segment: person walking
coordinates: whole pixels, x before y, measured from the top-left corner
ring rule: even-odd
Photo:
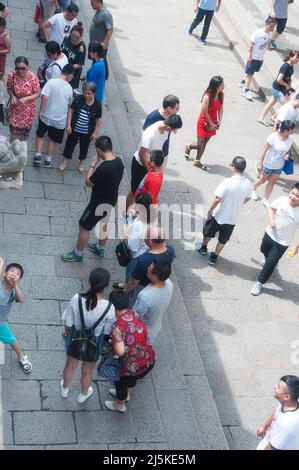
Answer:
[[[284,375],[274,387],[273,396],[279,401],[279,405],[271,415],[258,429],[256,434],[258,438],[262,439],[257,448],[257,450],[299,450],[299,444],[299,377],[292,375]]]
[[[221,0],[195,0],[195,8],[194,13],[195,11],[196,16],[191,25],[188,31],[188,34],[191,35],[196,27],[204,20],[204,25],[201,36],[200,36],[199,40],[202,45],[206,45],[206,39],[208,35],[211,22],[215,12],[219,11],[221,3]]]
[[[41,102],[39,114],[39,123],[36,132],[36,152],[33,160],[33,164],[38,167],[41,163],[41,154],[45,135],[48,134],[48,142],[47,153],[45,156],[44,166],[49,169],[51,166],[56,144],[62,144],[67,119],[67,115],[73,98],[73,91],[69,83],[73,78],[75,71],[72,65],[66,64],[62,70],[60,78],[54,79],[50,79],[43,88],[41,98]]]
[[[253,200],[258,201],[259,199],[256,189],[267,181],[263,199],[260,201],[265,207],[269,207],[269,202],[268,200],[272,192],[273,188],[280,176],[283,170],[285,160],[289,159],[289,153],[293,143],[293,137],[290,135],[294,132],[295,124],[293,121],[283,121],[280,125],[278,130],[270,135],[267,139],[263,150],[261,154],[259,162],[257,166],[257,171],[261,174],[253,186],[252,197]]]
[[[68,112],[66,128],[68,135],[63,153],[64,159],[63,163],[59,167],[62,172],[67,168],[69,162],[72,158],[73,151],[79,141],[80,149],[78,171],[83,174],[84,170],[84,162],[87,156],[90,143],[95,141],[101,125],[102,109],[101,104],[97,102],[95,98],[96,90],[96,85],[92,82],[84,82],[82,89],[83,94],[74,99]]]
[[[108,67],[106,59],[104,59],[104,51],[102,45],[97,43],[93,43],[95,44],[90,44],[89,48],[89,52],[90,58],[94,61],[93,64],[87,72],[86,77],[88,81],[95,83],[97,87],[96,96],[97,101],[100,103],[103,101],[105,92],[105,82],[108,77]]]
[[[268,127],[269,125],[265,120],[266,116],[270,111],[274,113],[273,108],[277,101],[282,105],[288,101],[292,88],[292,82],[291,78],[294,72],[294,65],[299,62],[299,53],[295,51],[290,51],[288,55],[284,59],[284,64],[280,67],[278,75],[276,79],[272,85],[272,95],[267,104],[264,108],[258,120],[258,122]]]
[[[112,341],[114,352],[122,361],[119,380],[115,382],[115,387],[109,390],[110,394],[116,399],[112,401],[108,400],[104,402],[106,408],[112,411],[123,413],[126,411],[126,405],[130,400],[131,395],[138,381],[148,375],[155,365],[156,357],[156,353],[150,342],[146,325],[143,321],[139,319],[129,307],[129,296],[123,292],[115,291],[110,294],[109,300],[115,307],[117,319],[112,328]]]
[[[86,245],[91,252],[101,257],[104,257],[104,247],[108,237],[107,230],[107,223],[112,209],[117,203],[119,187],[124,171],[124,165],[122,161],[119,157],[115,157],[112,150],[112,140],[107,136],[101,136],[96,140],[95,145],[97,154],[91,161],[91,165],[86,177],[85,183],[87,187],[92,188],[91,198],[89,203],[82,215],[79,221],[79,233],[77,243],[75,249],[61,256],[62,260],[68,262],[79,262],[83,260],[83,253]],[[99,222],[101,223],[101,236],[96,243],[88,243],[90,232]]]
[[[67,58],[69,63],[74,66],[75,70],[75,77],[70,83],[73,89],[79,88],[80,80],[82,69],[85,63],[86,55],[86,47],[84,42],[82,39],[84,33],[82,23],[78,21],[77,25],[73,26],[70,32],[70,35],[64,38],[61,48],[62,53],[64,53]]]
[[[197,154],[195,160],[193,161],[193,165],[206,171],[207,167],[201,163],[201,159],[207,144],[209,142],[210,138],[214,136],[221,126],[223,115],[224,93],[224,82],[222,76],[214,76],[210,81],[209,85],[204,94],[201,101],[202,103],[201,111],[197,123],[197,143],[193,143],[185,145],[185,158],[189,160],[191,150],[197,150]]]
[[[18,56],[15,60],[15,71],[8,73],[7,84],[7,90],[10,98],[9,111],[9,116],[10,138],[11,142],[17,139],[21,141],[26,141],[29,136],[35,115],[36,109],[36,101],[40,94],[40,87],[38,78],[34,73],[29,70],[29,63],[27,58],[23,56]]]
[[[295,124],[298,118],[299,98],[299,93],[297,93],[291,100],[290,102],[284,104],[279,110],[277,114],[274,126],[274,129],[277,131],[279,128],[280,124],[284,121],[293,121]]]
[[[50,41],[55,41],[61,46],[63,41],[66,36],[69,36],[71,30],[73,26],[77,24],[77,18],[79,11],[79,7],[75,3],[71,2],[64,12],[56,14],[43,23],[41,27],[42,33],[47,44]],[[48,28],[50,28],[50,33],[48,32]]]
[[[203,240],[201,248],[197,251],[202,255],[206,255],[208,251],[207,247],[210,240],[215,237],[216,233],[219,232],[219,236],[215,251],[210,253],[209,264],[213,266],[216,264],[218,257],[225,245],[229,240],[234,229],[242,206],[250,200],[251,192],[251,183],[244,175],[246,164],[245,158],[238,156],[233,159],[230,166],[233,176],[222,181],[216,189],[214,193],[214,198],[208,211],[207,218],[203,231]]]
[[[110,12],[104,5],[103,0],[91,0],[91,6],[95,11],[90,28],[90,44],[98,43],[102,45],[104,53],[104,57],[106,57],[108,49],[109,43],[111,39],[113,31],[113,18]]]
[[[103,348],[105,335],[111,335],[112,327],[116,319],[114,306],[104,298],[104,289],[109,286],[110,274],[106,269],[100,268],[96,268],[90,273],[89,280],[89,287],[88,291],[82,294],[75,294],[62,315],[62,322],[64,329],[62,335],[66,340],[66,346],[68,347],[76,333],[80,331],[82,327],[80,316],[80,307],[81,305],[84,321],[86,328],[91,328],[100,320],[95,329],[95,337],[99,355],[101,354]],[[81,371],[81,390],[78,396],[77,401],[81,404],[85,402],[93,393],[93,389],[91,386],[93,370],[96,362],[91,362],[83,361]],[[67,399],[69,392],[70,384],[76,369],[80,361],[67,353],[67,360],[63,372],[63,376],[60,387],[62,397]]]
[[[277,22],[276,29],[272,37],[271,44],[271,49],[276,49],[277,45],[276,41],[279,37],[284,31],[287,23],[288,15],[288,5],[295,0],[270,0],[271,8],[271,13],[270,13],[272,17],[276,18]]]
[[[268,209],[269,224],[266,229],[261,245],[260,250],[263,255],[261,263],[262,269],[257,280],[252,287],[251,294],[255,296],[259,295],[264,285],[268,281],[279,261],[291,243],[297,227],[299,223],[299,183],[296,183],[293,187],[288,196],[283,196],[276,199],[272,202]]]

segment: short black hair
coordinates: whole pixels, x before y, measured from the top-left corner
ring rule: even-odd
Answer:
[[[271,16],[270,14],[265,21],[266,26],[267,25],[269,24],[276,23],[277,25],[277,20],[276,18]]]
[[[292,401],[297,401],[299,397],[299,377],[298,377],[294,375],[286,375],[282,377],[281,376],[280,381],[283,381],[287,386],[289,390],[289,392],[291,396]]]
[[[79,10],[79,9],[78,5],[72,2],[71,2],[67,8],[66,9],[67,12],[77,12],[78,14]]]
[[[104,50],[102,45],[98,42],[94,42],[96,43],[90,43],[88,47],[88,52],[91,53],[96,53],[99,57],[103,58],[104,54]]]
[[[49,54],[60,54],[61,52],[61,48],[59,44],[55,41],[50,41],[46,44],[45,49],[48,55]]]
[[[158,259],[153,261],[153,273],[157,276],[159,280],[163,282],[167,280],[170,277],[171,273],[171,263],[166,259],[161,258],[163,259]]]
[[[5,29],[6,25],[6,21],[4,17],[0,17],[0,27],[4,27]]]
[[[115,290],[110,293],[109,300],[114,306],[116,310],[122,310],[128,308],[129,308],[130,299],[129,294],[126,293],[121,291]]]
[[[154,163],[157,167],[161,167],[163,164],[164,160],[164,156],[163,151],[159,150],[152,150],[150,153],[150,161]]]
[[[291,189],[295,189],[299,191],[299,182],[295,183]]]
[[[240,156],[235,156],[231,164],[238,172],[243,173],[246,167],[246,160],[245,158]]]
[[[280,123],[278,131],[279,130],[281,132],[293,130],[294,129],[296,125],[294,121],[289,120],[285,120]]]
[[[61,73],[64,75],[73,75],[74,77],[75,73],[75,70],[74,66],[70,64],[66,64],[63,68]]]
[[[7,265],[5,269],[5,272],[8,272],[10,269],[15,268],[20,270],[21,274],[20,278],[22,279],[24,274],[24,270],[22,266],[20,264],[16,263],[11,263]]]
[[[175,114],[170,116],[163,122],[172,129],[178,129],[182,128],[183,125],[181,117],[177,114]]]
[[[97,138],[95,142],[95,147],[99,149],[104,152],[111,151],[113,150],[111,138],[108,136],[101,136]]]
[[[177,105],[181,104],[180,103],[180,101],[178,97],[170,94],[170,95],[165,96],[162,103],[162,107],[165,109],[168,107],[173,108]]]

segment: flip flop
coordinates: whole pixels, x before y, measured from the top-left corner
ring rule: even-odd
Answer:
[[[269,127],[269,124],[261,119],[257,119],[259,120],[257,121],[266,127]]]

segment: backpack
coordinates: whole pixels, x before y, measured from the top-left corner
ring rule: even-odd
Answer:
[[[41,78],[39,79],[41,90],[47,82],[48,81],[46,78],[46,71],[51,68],[55,66],[55,65],[60,69],[58,70],[62,71],[62,69],[60,65],[52,60],[48,65],[44,67],[41,73]]]
[[[95,333],[96,328],[106,315],[110,309],[112,304],[110,302],[102,315],[96,322],[92,327],[88,328],[85,325],[83,312],[82,305],[82,298],[79,294],[78,299],[78,304],[80,313],[81,327],[81,331],[76,331],[72,339],[67,348],[67,355],[81,361],[86,362],[95,362],[99,359],[100,351],[96,340]]]

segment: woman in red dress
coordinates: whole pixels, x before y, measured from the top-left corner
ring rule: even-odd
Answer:
[[[26,57],[19,56],[15,60],[15,71],[9,73],[7,81],[7,90],[10,97],[9,116],[9,120],[11,136],[11,142],[17,139],[24,141],[28,138],[34,118],[36,109],[36,100],[40,94],[40,87],[38,77],[32,72],[28,70],[29,63]]]
[[[208,87],[201,100],[202,104],[201,112],[197,122],[197,142],[185,146],[185,158],[189,159],[191,150],[196,149],[197,151],[196,159],[193,161],[193,165],[205,170],[207,169],[201,162],[201,158],[205,150],[207,144],[211,137],[215,135],[221,124],[223,113],[223,109],[224,95],[223,91],[224,87],[224,82],[222,76],[214,76],[211,80]]]

